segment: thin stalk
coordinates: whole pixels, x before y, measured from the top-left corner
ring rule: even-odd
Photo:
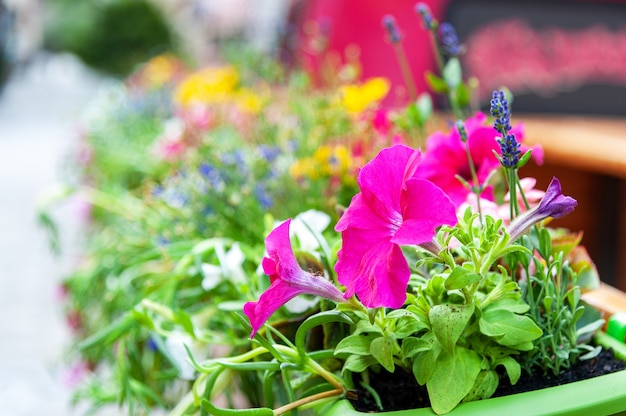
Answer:
[[[297,400],[291,403],[285,405],[274,410],[274,415],[279,416],[284,414],[301,406],[320,400],[325,399],[330,397],[339,396],[343,394],[343,388],[320,393]]]
[[[399,42],[393,44],[393,46],[400,69],[406,85],[408,90],[409,96],[412,102],[415,102],[417,99],[417,90],[408,62],[405,51],[401,43]]]
[[[474,184],[472,191],[476,194],[477,200],[477,208],[479,216],[479,220],[482,227],[483,224],[483,217],[481,207],[480,197],[481,193],[481,185],[480,185],[476,170],[471,153],[469,146],[469,142],[465,140],[465,149],[471,176]]]

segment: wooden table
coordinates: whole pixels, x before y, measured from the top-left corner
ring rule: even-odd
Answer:
[[[576,198],[580,204],[573,213],[558,221],[563,226],[573,230],[582,229],[585,234],[583,242],[596,262],[602,279],[620,289],[626,292],[626,120],[614,118],[606,118],[572,115],[526,115],[514,114],[513,123],[524,122],[525,130],[524,144],[541,144],[544,150],[545,158],[544,166],[538,167],[530,164],[520,170],[520,176],[537,176],[539,183],[539,187],[545,189],[552,176],[557,176],[561,181],[564,193]]]

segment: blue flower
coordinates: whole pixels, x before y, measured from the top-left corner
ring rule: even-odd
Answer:
[[[259,147],[258,145],[258,150],[261,155],[266,161],[271,163],[272,162],[280,155],[281,150],[280,148],[276,146],[260,145]]]
[[[223,189],[224,185],[224,181],[221,173],[218,169],[211,165],[207,163],[201,163],[198,169],[199,173],[206,179],[207,179],[212,189],[219,191]]]
[[[268,193],[263,184],[260,183],[256,185],[255,192],[256,197],[259,202],[264,209],[268,209],[272,207],[273,205],[273,201],[271,197]]]

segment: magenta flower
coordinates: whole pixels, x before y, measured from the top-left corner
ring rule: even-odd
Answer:
[[[465,201],[470,192],[454,175],[459,175],[472,184],[471,175],[465,146],[456,128],[451,131],[448,135],[438,131],[429,137],[426,144],[426,151],[417,170],[417,176],[431,181],[440,187],[452,200],[457,208]],[[500,163],[493,153],[494,149],[497,153],[501,152],[497,139],[499,135],[493,126],[485,125],[486,115],[482,113],[478,113],[465,121],[465,126],[468,136],[468,144],[479,182],[483,184],[492,171],[499,168]],[[522,129],[519,125],[510,130],[520,142],[523,137]],[[533,156],[538,163],[542,162],[543,156],[541,148],[537,147],[533,152]],[[493,189],[489,186],[481,196],[486,199],[493,200]],[[521,147],[523,151],[528,148]]]
[[[335,267],[339,282],[346,287],[346,299],[356,294],[364,305],[370,307],[401,307],[406,299],[406,290],[410,274],[410,270],[399,245],[431,243],[438,227],[444,224],[453,225],[457,222],[454,205],[441,189],[429,181],[414,177],[421,158],[421,152],[403,145],[396,145],[382,151],[359,172],[358,181],[361,192],[352,199],[350,205],[340,219],[335,229],[342,232],[342,247],[338,254],[338,261]]]
[[[290,218],[274,229],[267,237],[265,241],[268,256],[263,259],[262,266],[265,273],[270,277],[271,285],[260,297],[257,302],[247,302],[244,306],[244,312],[249,318],[252,328],[252,338],[274,312],[287,302],[300,294],[310,294],[323,297],[338,302],[344,302],[343,293],[329,281],[320,276],[312,274],[301,269],[297,262],[292,249],[289,234]]]
[[[511,237],[511,241],[515,241],[532,226],[549,217],[558,218],[565,216],[574,210],[577,205],[577,201],[573,198],[562,194],[560,181],[554,176],[544,196],[539,205],[517,217],[510,225],[508,230]]]

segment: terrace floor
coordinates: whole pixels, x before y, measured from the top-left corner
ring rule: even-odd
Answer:
[[[72,245],[76,249],[79,224],[70,207],[62,207],[53,211],[64,231],[63,236],[69,251],[62,261],[51,254],[48,248],[46,235],[36,221],[36,208],[45,191],[60,179],[63,162],[78,137],[78,121],[85,106],[104,80],[88,71],[72,57],[40,55],[30,64],[14,72],[10,80],[0,94],[0,414],[10,416],[28,416],[32,415],[63,416],[80,414],[80,409],[72,409],[69,404],[70,395],[67,380],[67,369],[63,363],[63,355],[68,346],[68,334],[63,318],[58,296],[58,284],[64,274],[72,266]]]

